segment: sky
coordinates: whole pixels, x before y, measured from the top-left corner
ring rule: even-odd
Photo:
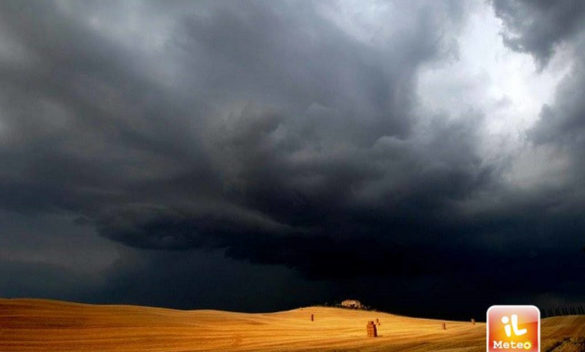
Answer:
[[[188,309],[209,308],[251,312],[280,310],[353,298],[377,309],[416,316],[481,319],[491,304],[535,304],[543,309],[585,303],[585,161],[581,153],[585,148],[585,2],[575,0],[304,1],[73,1],[0,1],[0,297],[38,297],[95,303],[125,303]]]

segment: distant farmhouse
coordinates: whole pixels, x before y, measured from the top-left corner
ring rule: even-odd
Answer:
[[[341,306],[345,308],[358,309],[364,309],[366,308],[360,301],[351,299],[348,299],[341,302]]]

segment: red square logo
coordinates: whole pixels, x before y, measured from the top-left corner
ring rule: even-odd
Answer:
[[[509,305],[500,305],[498,306],[492,306],[488,309],[486,327],[487,331],[486,344],[486,348],[487,352],[540,352],[540,311],[536,306],[528,305],[521,305],[515,306]]]

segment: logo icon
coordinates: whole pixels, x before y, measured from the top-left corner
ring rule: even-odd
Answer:
[[[490,307],[487,312],[487,321],[486,326],[487,330],[486,347],[486,352],[513,352],[517,351],[532,352],[540,352],[540,311],[536,306],[528,305],[512,306],[500,305]]]
[[[507,316],[503,316],[501,319],[502,323],[505,324],[505,331],[507,336],[510,337],[512,336],[512,328],[515,336],[520,336],[526,334],[527,330],[528,329],[519,329],[518,326],[518,315],[516,314],[512,314],[511,317],[512,317],[512,321],[511,325],[509,324],[510,318]]]

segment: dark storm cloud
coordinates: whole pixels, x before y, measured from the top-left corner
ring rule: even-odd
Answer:
[[[543,0],[514,0],[510,1],[502,0],[492,0],[496,15],[502,18],[509,31],[503,33],[504,42],[513,49],[533,54],[540,65],[545,65],[554,53],[557,46],[566,40],[570,40],[584,29],[583,18],[585,14],[585,5],[582,1],[576,0],[549,1]]]
[[[234,273],[254,278],[276,292],[298,285],[326,285],[297,290],[316,299],[353,294],[369,298],[380,307],[397,310],[432,293],[445,303],[481,287],[487,293],[460,306],[462,311],[504,296],[476,277],[494,278],[506,267],[525,278],[516,282],[504,279],[500,284],[521,298],[534,292],[553,295],[573,280],[580,263],[574,255],[574,233],[585,228],[573,206],[567,203],[553,190],[520,191],[509,188],[501,178],[506,166],[483,160],[478,145],[485,112],[470,110],[463,116],[422,114],[415,87],[421,67],[457,57],[456,37],[468,8],[456,1],[398,2],[399,12],[392,9],[371,38],[365,38],[359,25],[333,18],[339,2],[154,2],[128,3],[4,1],[0,10],[0,60],[0,207],[31,216],[65,213],[78,219],[75,224],[97,231],[101,236],[140,250],[128,250],[103,277],[95,297],[145,304],[228,308],[232,294],[242,282]],[[550,23],[547,32],[532,40],[530,26],[515,17],[521,10],[529,21],[541,20],[540,7],[494,3],[496,10],[516,36],[505,39],[513,49],[531,52],[544,63],[560,42],[577,36],[578,21],[565,33]],[[531,264],[555,274],[564,256],[572,269],[550,280],[551,291],[542,291],[532,281]],[[250,286],[248,309],[269,309],[252,298],[260,294]],[[12,259],[15,274],[31,269]],[[227,277],[216,282],[201,266]],[[316,303],[287,297],[285,305]],[[561,97],[551,113],[572,107],[563,103]],[[278,294],[270,297],[270,308],[280,308]],[[557,139],[560,128],[543,127],[542,137],[550,130]],[[209,291],[188,296],[203,286]],[[563,20],[563,8],[553,19]],[[438,308],[426,312],[443,314]],[[53,271],[41,275],[53,278]]]
[[[221,8],[204,19],[190,17],[186,23],[187,36],[183,43],[189,50],[189,59],[199,64],[203,57],[214,64],[205,69],[201,84],[207,87],[208,101],[216,99],[229,104],[232,94],[254,97],[253,103],[240,104],[226,117],[206,122],[209,135],[201,137],[222,181],[222,189],[208,195],[208,203],[199,207],[196,199],[187,205],[147,209],[129,204],[131,216],[121,209],[119,219],[138,219],[132,224],[121,224],[108,218],[100,218],[102,234],[135,246],[155,248],[186,248],[192,246],[213,246],[228,248],[227,255],[264,264],[285,264],[312,276],[360,275],[374,265],[381,272],[423,272],[441,266],[436,252],[420,248],[420,259],[399,253],[422,242],[439,242],[427,233],[441,232],[440,213],[447,202],[462,197],[489,179],[489,169],[483,168],[474,153],[474,118],[467,123],[446,123],[438,119],[419,123],[410,110],[414,95],[412,84],[417,66],[444,50],[438,37],[431,41],[433,28],[418,28],[398,40],[405,48],[388,51],[361,44],[304,9],[299,18],[289,11],[285,19],[274,9],[254,6],[250,9]],[[172,183],[188,189],[195,181],[190,178]],[[420,124],[417,134],[409,131],[416,123]],[[430,15],[422,10],[421,23]],[[222,97],[213,96],[216,89],[221,90]],[[291,28],[304,28],[299,34]]]
[[[497,216],[507,222],[508,237],[521,232],[529,232],[534,234],[535,243],[542,249],[533,248],[539,261],[535,263],[547,277],[556,277],[547,285],[550,292],[543,292],[539,298],[543,306],[558,304],[558,302],[575,300],[574,293],[583,289],[575,287],[581,286],[583,259],[576,254],[578,248],[583,248],[585,224],[582,219],[582,210],[585,203],[585,185],[582,180],[585,173],[581,152],[585,146],[585,108],[583,92],[585,88],[585,30],[585,5],[579,1],[557,1],[553,2],[539,1],[493,1],[495,12],[504,22],[508,30],[504,35],[504,42],[514,50],[531,54],[541,65],[541,69],[546,69],[557,52],[571,52],[560,61],[569,67],[566,75],[557,86],[552,104],[543,105],[537,121],[527,134],[528,147],[535,151],[546,151],[550,156],[544,161],[550,169],[559,168],[553,161],[562,160],[560,169],[554,178],[541,183],[541,187],[528,191],[514,192],[513,198],[520,202],[501,209],[510,211],[506,216]],[[546,239],[555,238],[554,242]]]
[[[429,218],[447,199],[460,197],[478,185],[484,174],[473,154],[472,127],[433,123],[417,136],[411,130],[418,121],[412,110],[415,99],[413,84],[418,66],[448,53],[450,44],[441,38],[457,23],[441,23],[457,16],[457,8],[443,4],[411,6],[416,25],[390,35],[393,42],[374,46],[357,40],[326,19],[313,4],[248,2],[230,6],[214,3],[202,10],[200,4],[173,19],[163,55],[143,58],[135,48],[122,45],[84,23],[92,17],[70,13],[51,3],[5,3],[4,27],[30,52],[32,63],[4,68],[3,93],[8,114],[4,127],[10,144],[1,152],[13,173],[3,177],[4,206],[25,211],[65,209],[93,220],[102,235],[142,248],[226,247],[233,256],[303,268],[321,265],[304,265],[302,247],[315,247],[308,260],[315,260],[332,239],[341,244],[331,250],[333,262],[340,262],[355,238],[379,236],[387,224],[405,234],[421,233],[417,218]],[[156,65],[177,65],[180,71],[165,88],[149,80],[148,70]],[[74,5],[73,11],[97,11]],[[384,220],[386,211],[394,213]]]
[[[585,147],[585,101],[584,97],[585,79],[585,3],[578,1],[557,1],[553,2],[539,1],[494,1],[494,7],[497,15],[501,17],[511,32],[503,36],[512,49],[529,53],[544,65],[554,56],[555,52],[563,48],[574,54],[564,59],[564,64],[570,67],[567,74],[557,87],[553,103],[549,105],[544,105],[540,113],[538,121],[528,134],[529,140],[539,147],[552,149],[560,157],[569,158],[569,164],[564,172],[569,181],[563,185],[565,194],[565,210],[577,209],[584,204],[582,178],[585,172],[580,151]],[[507,35],[515,35],[515,39],[510,39]]]
[[[556,92],[555,100],[553,104],[544,106],[540,114],[540,119],[538,123],[531,132],[530,136],[537,144],[552,144],[570,153],[577,152],[583,147],[583,138],[585,134],[585,104],[583,90],[585,86],[585,55],[577,57],[569,76],[561,82]],[[575,154],[575,163],[581,165],[580,155]],[[585,43],[584,41],[579,47],[583,48]]]

